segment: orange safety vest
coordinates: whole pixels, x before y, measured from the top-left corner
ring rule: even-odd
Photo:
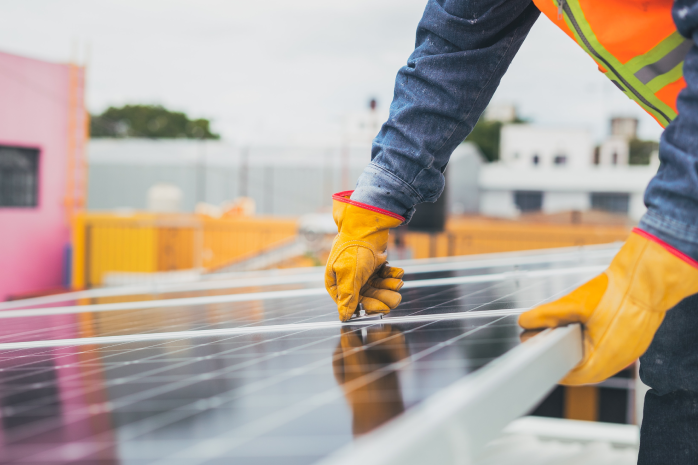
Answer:
[[[673,0],[534,0],[535,4],[544,14],[582,47],[596,62],[600,70],[623,92],[657,120],[665,128],[677,115],[676,103],[678,94],[686,85],[683,75],[683,61],[693,43],[679,34],[673,21],[671,11]]]

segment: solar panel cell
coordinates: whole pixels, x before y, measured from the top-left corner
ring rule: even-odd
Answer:
[[[520,344],[515,314],[487,311],[528,307],[559,294],[590,277],[589,268],[558,276],[509,276],[501,280],[405,289],[402,304],[388,319],[339,325],[333,304],[326,296],[204,304],[96,312],[71,312],[46,316],[19,316],[4,319],[0,343],[0,459],[3,463],[212,464],[312,463],[372,431]],[[465,276],[515,270],[513,265],[429,273],[429,278]],[[572,265],[568,262],[526,264],[532,270],[555,270]],[[161,340],[133,340],[133,335],[174,332]],[[199,332],[214,329],[238,331],[255,327],[254,333],[207,334]],[[124,336],[120,339],[90,339],[90,345],[79,345],[78,338]],[[41,347],[34,341],[48,341],[68,338],[54,347]],[[575,265],[601,265],[605,259],[598,256]],[[109,300],[133,301],[134,296],[109,296]],[[26,342],[22,349],[8,342]],[[477,316],[458,319],[467,311]]]

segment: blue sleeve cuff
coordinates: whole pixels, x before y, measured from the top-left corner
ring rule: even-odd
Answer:
[[[662,215],[651,209],[644,214],[639,224],[639,228],[647,232],[660,239],[681,252],[698,261],[698,226],[684,223]]]
[[[355,190],[351,196],[352,200],[384,209],[405,217],[404,225],[409,222],[415,211],[414,205],[424,202],[412,186],[386,170],[371,162],[364,170],[358,180]]]

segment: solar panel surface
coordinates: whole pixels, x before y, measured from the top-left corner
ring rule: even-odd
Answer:
[[[0,406],[2,410],[0,462],[9,463],[160,464],[220,464],[313,463],[379,426],[519,344],[515,312],[496,312],[526,308],[562,293],[589,278],[611,258],[614,248],[597,248],[589,252],[538,255],[534,263],[526,263],[531,254],[509,256],[507,265],[493,259],[470,269],[462,259],[409,265],[419,273],[408,274],[406,280],[422,284],[403,290],[403,303],[388,318],[340,325],[332,301],[322,294],[275,299],[278,291],[315,291],[318,281],[280,285],[262,274],[255,286],[196,289],[196,282],[155,295],[138,294],[81,299],[74,308],[63,303],[0,311]],[[233,292],[243,301],[205,303],[206,298]],[[427,281],[443,278],[462,281],[436,287]],[[39,341],[62,340],[53,347],[43,347]],[[133,302],[142,302],[141,308],[119,309]],[[99,311],[106,300],[116,307]],[[153,302],[165,302],[172,306],[153,307]],[[157,339],[162,332],[171,332],[163,339]],[[133,340],[135,335],[154,340]]]

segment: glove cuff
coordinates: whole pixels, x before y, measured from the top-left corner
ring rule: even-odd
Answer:
[[[670,245],[653,235],[639,228],[635,227],[632,232],[648,240],[656,243],[662,247],[670,253],[688,264],[693,267],[698,269],[698,262],[682,252],[674,248]]]
[[[333,200],[349,204],[360,208],[365,209],[400,220],[401,222],[405,222],[405,218],[397,214],[384,209],[379,208],[374,206],[359,202],[350,199],[351,194],[355,191],[352,190],[348,191],[344,191],[333,194],[332,198]]]

